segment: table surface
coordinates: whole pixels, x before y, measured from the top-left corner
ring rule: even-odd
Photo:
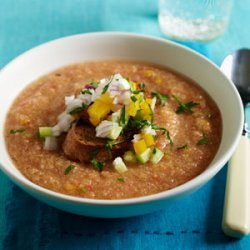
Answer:
[[[177,249],[250,249],[250,236],[246,237],[240,240],[231,239],[223,234],[220,226],[222,214],[226,171],[226,166],[216,177],[198,191],[180,201],[171,207],[148,215],[124,219],[100,219],[81,217],[57,210],[39,202],[25,193],[14,185],[0,171],[0,248],[5,249],[166,249],[170,248]],[[157,20],[157,0],[91,0],[0,0],[0,68],[21,53],[37,45],[56,38],[74,34],[99,31],[124,31],[164,37],[160,31]],[[250,21],[250,0],[235,1],[229,27],[224,35],[212,42],[203,44],[195,43],[181,43],[203,54],[219,65],[225,56],[237,49],[244,47],[250,47],[250,34],[248,25]]]

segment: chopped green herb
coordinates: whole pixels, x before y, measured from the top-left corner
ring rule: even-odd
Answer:
[[[167,130],[166,129],[166,134],[167,138],[170,142],[171,147],[173,144],[174,144],[170,135],[169,131]]]
[[[93,159],[90,161],[91,163],[94,167],[96,169],[99,171],[102,171],[104,167],[105,163],[102,162],[97,160],[98,159],[93,158],[95,159]]]
[[[99,153],[99,149],[98,148],[93,150],[90,152],[91,159],[92,158],[96,158],[97,154]]]
[[[117,178],[117,181],[122,182],[126,181],[123,179],[125,178]]]
[[[151,126],[154,130],[158,131],[162,131],[165,136],[166,134],[167,139],[169,140],[171,145],[173,145],[174,144],[169,132],[166,128],[160,127],[159,126],[155,124],[151,124]]]
[[[75,167],[75,165],[71,164],[65,169],[64,174],[67,175],[68,175],[70,171],[74,169]]]
[[[155,146],[152,151],[153,154],[156,154],[157,151]]]
[[[146,126],[149,126],[150,124],[150,122],[146,120],[134,119],[129,119],[127,127],[130,129],[134,129],[139,130]]]
[[[108,83],[108,84],[104,86],[102,93],[103,94],[105,94],[107,91],[110,83]]]
[[[133,91],[132,90],[132,94],[138,94],[144,92],[144,91],[145,90],[142,89]]]
[[[87,94],[92,95],[92,92],[90,90],[86,89],[84,89],[84,91],[83,89],[81,93],[83,94]]]
[[[154,130],[158,131],[162,131],[164,135],[165,134],[167,133],[167,129],[162,127],[157,126],[159,125],[153,124],[151,126]]]
[[[121,115],[118,122],[120,126],[124,126],[126,123],[126,116],[125,105],[124,105],[121,111]]]
[[[152,99],[154,97],[156,97],[158,101],[161,106],[164,106],[167,100],[168,100],[168,96],[160,94],[159,92],[155,91],[156,92],[152,92],[151,95]]]
[[[99,84],[97,81],[93,80],[91,80],[90,84],[95,88],[97,88]]]
[[[189,113],[190,113],[194,112],[192,111],[191,108],[200,104],[192,101],[191,101],[185,104],[181,101],[174,95],[173,96],[173,97],[175,100],[179,105],[176,110],[176,114],[177,112],[178,114],[183,112],[185,111]]]
[[[202,139],[197,142],[197,145],[203,145],[208,143],[209,141],[209,139],[207,135],[203,132],[203,136]]]
[[[81,107],[78,107],[69,112],[70,115],[71,113],[71,115],[79,113],[83,111],[87,106],[84,104],[83,103]]]
[[[141,82],[140,84],[139,82],[139,87],[142,89],[146,88],[145,87],[145,83]]]
[[[177,150],[188,149],[188,145],[186,143],[185,145],[178,147]]]
[[[90,161],[91,163],[94,167],[96,169],[99,171],[102,171],[105,165],[105,163],[97,160],[96,157],[99,152],[99,149],[94,149],[96,150],[92,150],[90,153],[90,157],[91,155],[92,160]]]
[[[138,99],[134,96],[131,96],[131,100],[134,102],[138,101],[136,100]]]
[[[110,159],[112,159],[112,151],[111,151],[113,148],[113,146],[126,142],[128,140],[116,141],[108,139],[106,143],[105,142],[105,147],[108,153]]]
[[[107,140],[106,144],[105,142],[105,147],[108,153],[110,159],[112,159],[112,150],[111,152],[113,145],[113,140]]]
[[[24,129],[20,129],[14,130],[12,129],[8,131],[10,132],[8,133],[13,134],[22,133],[26,130]]]
[[[151,123],[155,122],[154,121],[154,111],[152,109],[150,104],[148,104],[148,106],[150,110]]]

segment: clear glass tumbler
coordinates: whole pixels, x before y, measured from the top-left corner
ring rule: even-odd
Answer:
[[[233,3],[233,0],[159,0],[159,14],[158,16],[160,27],[163,33],[170,37],[180,40],[195,41],[207,41],[212,40],[216,38],[222,34],[225,30],[227,26],[229,19]]]

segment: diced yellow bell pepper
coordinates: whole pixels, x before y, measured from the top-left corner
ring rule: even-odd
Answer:
[[[143,134],[143,138],[147,146],[150,147],[154,145],[155,145],[155,141],[153,135],[149,134]]]
[[[110,106],[113,102],[113,97],[112,99],[107,91],[106,93],[102,94],[98,100],[99,100],[107,104],[110,104]]]
[[[101,121],[102,120],[106,117],[111,110],[111,105],[110,105],[99,100],[97,100],[91,105],[90,105],[87,111],[89,115],[90,121],[94,126],[97,126]]]
[[[133,142],[133,146],[136,154],[139,155],[144,152],[147,148],[146,141],[145,143],[144,139],[138,141],[134,143]]]
[[[130,116],[134,117],[139,109],[140,109],[140,106],[138,102],[137,101],[135,102],[131,101],[129,105],[126,109],[126,113],[129,117]]]
[[[146,103],[148,103],[150,106],[152,103],[152,99],[151,98],[147,98],[145,99]]]
[[[102,120],[92,117],[89,118],[89,119],[92,125],[97,126],[101,121]]]
[[[145,101],[141,103],[140,106],[140,115],[144,118],[142,119],[150,120],[152,115],[152,111],[149,105],[146,101]]]

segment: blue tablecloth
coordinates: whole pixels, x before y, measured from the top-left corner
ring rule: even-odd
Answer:
[[[157,249],[250,249],[250,236],[240,240],[232,239],[224,235],[221,229],[221,221],[223,204],[226,170],[226,166],[216,177],[198,191],[163,210],[148,215],[124,219],[101,219],[82,217],[57,210],[42,203],[29,196],[10,182],[4,175],[0,172],[0,248],[5,249]],[[98,31],[123,31],[147,34],[162,37],[157,21],[157,0],[151,0],[52,0],[0,0],[0,67],[2,67],[17,55],[34,46],[58,37],[79,33]],[[205,44],[191,43],[182,43],[205,55],[219,65],[228,53],[242,47],[250,47],[250,35],[248,25],[250,21],[250,0],[236,1],[233,11],[230,25],[226,33],[220,38],[213,42]]]

